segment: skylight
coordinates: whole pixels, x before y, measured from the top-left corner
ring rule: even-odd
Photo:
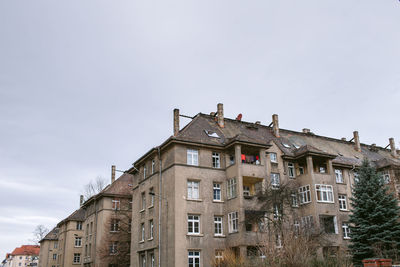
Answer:
[[[220,138],[218,134],[214,132],[208,130],[204,130],[205,132],[209,137]]]
[[[282,142],[282,145],[287,148],[290,148],[291,146],[289,144],[285,143]]]
[[[296,144],[293,144],[296,149],[300,148],[300,146]]]

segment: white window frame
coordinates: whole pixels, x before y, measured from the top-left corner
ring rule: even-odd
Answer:
[[[215,266],[217,267],[221,267],[221,263],[222,263],[224,258],[223,255],[223,250],[215,250],[215,264],[216,264]]]
[[[188,253],[188,267],[194,267],[201,266],[201,256],[200,251],[189,250]],[[192,263],[189,261],[192,260]]]
[[[229,233],[234,233],[238,232],[238,222],[239,224],[238,217],[238,212],[236,211],[234,212],[228,213],[228,227]]]
[[[73,259],[73,263],[76,264],[77,263],[81,263],[81,254],[79,253],[74,253]]]
[[[153,220],[149,220],[149,233],[150,237],[149,235],[149,240],[152,240],[154,237],[154,222]]]
[[[312,215],[308,215],[308,216],[301,217],[301,224],[303,228],[311,229],[312,228],[314,224],[314,220]]]
[[[141,223],[141,229],[140,227],[141,233],[141,237],[140,242],[144,242],[145,238],[145,223]]]
[[[151,164],[151,173],[154,174],[155,170],[155,161],[156,160],[152,159]]]
[[[149,208],[154,207],[155,196],[154,193],[154,189],[152,186],[149,191],[150,199],[150,204]]]
[[[299,207],[299,200],[298,196],[296,192],[292,192],[291,197],[291,206],[294,207]]]
[[[334,200],[333,189],[332,185],[317,184],[316,183],[315,188],[316,201],[322,203],[334,203]],[[321,197],[321,199],[318,199],[319,194]],[[320,194],[318,193],[319,191],[320,193]]]
[[[342,194],[339,194],[338,197],[339,206],[339,210],[343,211],[347,211],[348,210],[347,201],[347,196]]]
[[[112,210],[120,210],[120,200],[118,199],[112,199]]]
[[[53,257],[52,258],[53,260],[57,260],[57,254],[55,253],[53,253]]]
[[[299,187],[299,195],[300,205],[301,205],[313,202],[311,200],[311,192],[310,185],[304,185],[306,186]]]
[[[82,222],[81,221],[77,221],[76,230],[82,230]]]
[[[343,174],[343,173],[342,169],[335,169],[336,184],[337,183],[344,183]]]
[[[187,182],[187,195],[188,199],[199,199],[200,197],[200,183],[199,181],[189,180]]]
[[[221,183],[214,182],[213,185],[213,201],[222,201],[222,194],[221,187]]]
[[[142,192],[141,195],[141,211],[144,211],[146,208],[146,192]]]
[[[143,179],[146,179],[147,175],[147,167],[145,164],[143,167]]]
[[[151,259],[150,260],[151,267],[155,267],[155,257],[154,253],[151,253],[150,256]]]
[[[274,203],[273,206],[273,219],[275,220],[279,220],[281,216],[280,211],[280,205],[278,203]]]
[[[75,237],[75,240],[74,247],[82,247],[82,237]]]
[[[296,176],[295,168],[295,164],[292,162],[288,162],[288,174],[289,178],[295,178]]]
[[[216,152],[212,152],[212,167],[215,168],[221,168],[221,160],[220,153]]]
[[[277,153],[273,152],[271,152],[270,155],[270,162],[274,163],[278,163],[277,157]]]
[[[236,178],[229,178],[227,182],[227,198],[230,199],[235,198],[237,195],[237,185]]]
[[[198,150],[194,149],[187,149],[187,164],[189,165],[198,166]]]
[[[243,196],[250,196],[251,195],[250,190],[250,186],[248,185],[243,185]]]
[[[200,215],[194,214],[188,214],[187,219],[187,224],[188,228],[187,231],[188,235],[199,235],[201,231],[200,226]],[[197,227],[197,232],[196,230]]]
[[[385,170],[381,172],[383,182],[385,183],[383,184],[389,184],[390,182],[390,174],[389,170]]]
[[[347,222],[343,222],[342,224],[343,238],[344,239],[351,239],[350,235],[351,233],[349,224]]]
[[[270,176],[271,181],[271,185],[272,189],[279,189],[280,185],[280,174],[278,173],[271,173]]]
[[[223,236],[223,216],[214,216],[214,236]]]
[[[298,167],[299,171],[299,175],[302,175],[306,172],[305,171],[303,166],[300,166]]]
[[[111,243],[109,247],[109,251],[110,255],[115,255],[117,252],[118,243],[115,241],[111,242]]]
[[[112,219],[111,222],[111,227],[110,232],[118,232],[119,230],[119,222],[121,222],[117,219]]]

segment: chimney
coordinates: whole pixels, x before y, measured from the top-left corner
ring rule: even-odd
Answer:
[[[80,206],[82,206],[84,202],[84,196],[82,195],[80,195]]]
[[[303,127],[302,132],[307,134],[310,133],[310,129],[306,128],[304,128]]]
[[[174,125],[173,123],[174,136],[177,136],[179,132],[179,109],[174,109],[173,114],[174,114],[173,121]]]
[[[115,165],[112,165],[111,172],[111,184],[115,181],[115,177],[116,167]]]
[[[218,121],[218,125],[222,128],[224,128],[224,116],[223,105],[222,103],[218,103],[217,107]]]
[[[361,152],[361,147],[359,137],[358,131],[354,131],[353,134],[354,137],[353,137],[355,145],[354,149],[359,152]]]
[[[396,151],[394,138],[389,138],[390,147],[392,156],[395,157],[397,157],[397,151]]]
[[[341,139],[342,141],[346,141],[346,137],[342,137]]]
[[[273,114],[272,116],[273,132],[276,137],[280,137],[279,132],[279,125],[278,116],[277,114]]]

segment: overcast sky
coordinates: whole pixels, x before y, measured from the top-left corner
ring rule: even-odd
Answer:
[[[178,107],[184,115],[214,112],[218,102],[224,103],[226,117],[235,118],[238,113],[243,113],[243,120],[269,124],[273,113],[279,114],[280,127],[299,131],[306,127],[318,134],[338,138],[351,138],[353,130],[359,130],[361,142],[386,146],[390,137],[394,137],[398,148],[400,139],[399,107],[400,91],[400,2],[396,0],[286,0],[239,1],[231,0],[171,1],[79,0],[61,1],[47,0],[24,1],[0,1],[0,207],[0,259],[17,246],[28,243],[35,225],[42,224],[50,228],[78,208],[80,194],[84,185],[99,175],[110,180],[110,166],[115,163],[118,169],[127,169],[140,156],[172,135],[172,109]]]

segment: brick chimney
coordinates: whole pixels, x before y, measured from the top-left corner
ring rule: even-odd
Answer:
[[[114,165],[112,165],[111,170],[111,185],[115,180],[116,166]]]
[[[395,146],[395,143],[394,138],[389,138],[390,147],[391,151],[391,154],[393,157],[397,157],[398,156],[397,153]]]
[[[354,149],[359,152],[361,152],[361,147],[359,137],[358,131],[354,131],[353,134],[354,142],[355,144]]]
[[[174,109],[173,114],[174,114],[173,117],[173,124],[174,136],[177,136],[179,132],[179,109]]]
[[[222,128],[224,128],[224,114],[223,105],[222,103],[218,103],[217,108],[218,125]]]
[[[278,116],[277,114],[273,114],[272,117],[273,130],[273,134],[277,137],[280,137],[279,132],[279,123]]]
[[[82,195],[80,195],[80,206],[82,206],[84,202],[84,196]]]

